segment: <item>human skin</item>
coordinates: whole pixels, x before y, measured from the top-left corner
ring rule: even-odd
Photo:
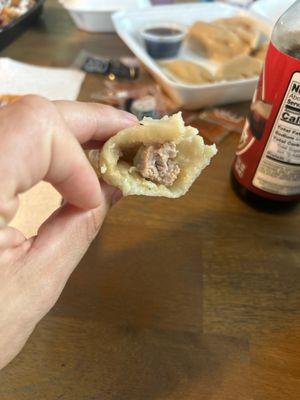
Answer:
[[[119,191],[98,180],[97,176],[87,160],[81,145],[89,146],[92,142],[98,146],[120,130],[137,123],[136,118],[130,114],[104,105],[64,101],[52,102],[38,96],[26,96],[16,102],[0,109],[0,299],[0,369],[7,365],[20,351],[37,324],[54,305],[58,299],[68,279],[98,232],[111,205],[121,197]],[[18,194],[29,189],[42,180],[49,182],[60,192],[65,201],[63,206],[58,210],[40,227],[37,236],[27,239],[21,232],[8,226],[9,221],[14,217],[18,208]]]

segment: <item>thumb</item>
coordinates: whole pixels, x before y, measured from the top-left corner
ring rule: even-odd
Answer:
[[[101,206],[92,210],[85,210],[79,209],[69,204],[66,204],[54,213],[41,227],[36,238],[34,240],[28,255],[32,262],[32,267],[37,270],[31,272],[36,273],[47,282],[48,290],[50,285],[59,295],[69,277],[85,253],[98,232],[111,205],[119,194],[117,190],[105,184],[101,183],[102,191],[102,199]]]

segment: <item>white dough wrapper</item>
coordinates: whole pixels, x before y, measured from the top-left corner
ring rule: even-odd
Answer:
[[[151,118],[144,118],[139,125],[124,129],[107,141],[101,150],[100,155],[97,155],[94,151],[89,152],[89,157],[98,175],[109,184],[119,188],[122,192],[124,196],[133,195],[160,196],[171,198],[177,198],[184,195],[189,189],[204,168],[209,165],[211,159],[217,152],[216,145],[206,145],[202,137],[198,135],[198,130],[190,126],[185,126],[180,112],[169,117],[166,116],[159,120],[155,120]],[[144,178],[133,164],[133,159],[138,149],[142,146],[170,143],[176,143],[177,153],[175,160],[178,164],[180,168],[180,172],[177,178],[173,184],[169,186],[156,183]]]

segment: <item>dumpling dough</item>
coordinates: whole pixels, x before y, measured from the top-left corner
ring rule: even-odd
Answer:
[[[204,83],[213,82],[214,79],[211,73],[205,68],[198,64],[188,60],[184,60],[176,59],[178,60],[173,60],[169,62],[162,64],[163,66],[171,77],[184,83],[191,84],[200,84]]]
[[[180,112],[170,117],[166,116],[159,120],[145,117],[139,125],[125,129],[107,141],[101,150],[99,159],[96,163],[96,169],[107,183],[121,189],[124,196],[133,195],[162,196],[172,198],[178,198],[186,193],[204,168],[209,164],[211,159],[217,152],[215,145],[205,145],[202,137],[198,135],[198,130],[190,126],[185,126]]]

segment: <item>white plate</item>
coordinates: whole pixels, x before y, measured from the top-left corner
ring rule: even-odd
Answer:
[[[74,0],[58,0],[69,13],[76,26],[80,29],[91,32],[113,32],[114,28],[111,17],[114,12],[127,9],[137,9],[151,6],[150,0]]]
[[[150,57],[146,51],[142,40],[139,34],[139,30],[148,23],[171,22],[184,24],[188,26],[197,20],[202,20],[208,22],[218,18],[229,17],[235,15],[245,15],[255,19],[258,27],[265,34],[265,39],[270,36],[272,25],[254,14],[226,4],[215,2],[213,3],[189,3],[166,6],[158,6],[145,9],[141,11],[123,11],[113,14],[113,20],[116,31],[122,39],[132,51],[142,62],[150,72],[177,104],[183,106],[187,109],[195,109],[207,106],[226,104],[242,101],[250,100],[257,84],[258,79],[257,77],[241,80],[198,85],[188,85],[176,82],[170,79],[156,61]],[[180,53],[183,58],[191,59],[195,56],[184,45]],[[203,59],[197,56],[197,61],[209,67],[210,63]]]
[[[260,16],[268,20],[273,24],[275,24],[278,19],[295,1],[296,0],[257,0],[250,8],[250,10]]]

